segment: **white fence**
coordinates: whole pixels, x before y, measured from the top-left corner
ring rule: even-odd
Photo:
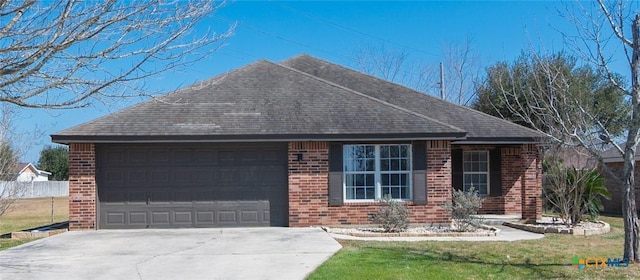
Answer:
[[[0,194],[16,193],[16,196],[22,198],[54,197],[68,196],[69,185],[69,181],[39,181],[27,182],[5,181],[0,181]]]

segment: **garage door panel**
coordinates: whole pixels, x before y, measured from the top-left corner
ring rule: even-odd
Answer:
[[[125,217],[126,213],[124,212],[107,212],[103,217],[108,220],[107,221],[108,224],[116,225],[120,225],[124,226],[125,224]]]
[[[107,205],[124,205],[127,197],[127,192],[115,190],[116,191],[111,191],[105,192],[101,203],[105,203]]]
[[[214,214],[214,210],[204,211],[200,211],[196,210],[196,219],[194,224],[197,226],[200,225],[211,225],[215,224]]]
[[[239,145],[235,147],[222,146],[218,144],[133,145],[115,144],[101,144],[96,146],[99,210],[99,228],[133,228],[210,227],[259,226],[286,226],[288,222],[287,175],[287,159],[286,144],[264,145]]]
[[[168,164],[170,159],[170,151],[162,149],[163,150],[153,150],[150,152],[151,156],[152,165],[155,166],[157,165],[160,166]]]
[[[145,226],[149,224],[148,216],[148,212],[146,211],[129,211],[128,214],[128,223],[132,225],[143,225]]]
[[[128,162],[130,162],[132,164],[138,164],[143,163],[143,164],[147,162],[147,151],[130,151],[128,154]]]
[[[170,212],[168,211],[152,211],[151,214],[151,224],[159,225],[162,224],[170,224]]]
[[[174,211],[173,214],[173,219],[175,224],[180,224],[189,225],[193,224],[193,212],[191,211]]]

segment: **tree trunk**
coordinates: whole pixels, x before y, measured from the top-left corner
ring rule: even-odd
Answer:
[[[625,235],[624,250],[624,257],[631,262],[640,262],[640,257],[638,253],[638,230],[637,211],[635,197],[635,154],[638,143],[638,134],[640,130],[640,15],[636,15],[632,25],[632,33],[633,37],[632,48],[633,49],[631,67],[632,89],[632,116],[624,153],[624,165],[623,174],[624,182],[623,211]]]

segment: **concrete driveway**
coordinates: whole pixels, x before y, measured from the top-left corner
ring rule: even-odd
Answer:
[[[317,228],[238,228],[218,229],[122,230],[111,230],[80,232],[69,232],[32,242],[0,252],[0,280],[13,279],[302,279],[339,250],[341,246],[325,232]]]

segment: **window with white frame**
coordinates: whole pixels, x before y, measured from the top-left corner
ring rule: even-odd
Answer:
[[[343,150],[344,154],[343,163],[344,161],[344,183],[345,200],[350,201],[373,201],[381,198],[385,195],[389,195],[395,199],[411,200],[411,145],[407,144],[393,144],[391,145],[345,145]]]
[[[480,195],[489,195],[489,158],[488,151],[463,151],[463,187],[465,192],[472,188],[477,191]]]

